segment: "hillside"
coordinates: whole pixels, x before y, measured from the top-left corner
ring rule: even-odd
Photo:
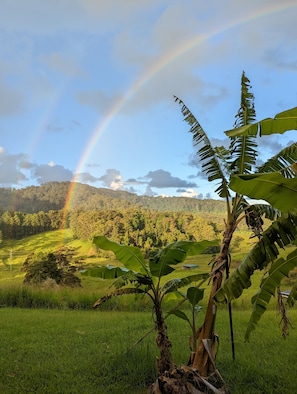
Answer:
[[[205,212],[220,213],[224,211],[225,205],[223,201],[219,200],[202,200],[184,197],[162,197],[140,196],[124,191],[116,191],[104,188],[97,188],[85,184],[77,183],[73,184],[69,182],[52,182],[37,186],[30,186],[22,189],[0,188],[0,210],[5,211],[15,211],[27,213],[36,213],[42,211],[47,212],[51,210],[59,210],[63,209],[68,198],[69,193],[72,189],[70,209],[91,210],[98,209],[102,210],[109,209],[115,209],[117,210],[131,208],[145,208],[162,211],[181,212]]]

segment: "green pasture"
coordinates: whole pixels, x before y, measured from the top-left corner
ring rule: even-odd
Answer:
[[[102,256],[98,257],[91,242],[74,239],[70,230],[56,230],[14,241],[4,240],[0,246],[0,306],[33,307],[67,309],[90,309],[96,300],[111,291],[112,280],[104,280],[76,273],[82,280],[82,288],[55,288],[44,286],[26,286],[22,284],[24,276],[22,269],[23,263],[29,254],[42,251],[47,252],[55,250],[64,245],[75,248],[75,259],[84,259],[86,269],[92,266],[108,264],[121,265],[110,254],[108,259]],[[209,272],[211,268],[210,263],[212,256],[205,254],[188,258],[185,263],[177,266],[175,271],[163,280],[167,280],[171,277],[181,277],[198,272]],[[151,307],[148,299],[134,296],[127,296],[113,299],[101,307],[104,310],[149,311]],[[237,230],[234,237],[235,242],[237,237],[240,241],[231,246],[232,257],[231,272],[244,257],[246,252],[253,246],[253,240],[249,238],[251,232],[244,230]],[[255,292],[263,274],[262,272],[256,272],[252,279],[253,285],[248,289],[244,291],[243,297],[233,302],[233,306],[241,309],[251,309],[250,299]],[[205,296],[204,303],[206,303],[209,287],[206,281],[205,286]],[[195,269],[185,269],[184,264],[198,265]],[[168,301],[171,306],[175,301]]]
[[[85,260],[85,268],[101,264],[121,265],[118,261],[114,260],[111,253],[108,259],[96,255],[94,247],[91,242],[74,239],[70,230],[56,230],[14,241],[6,240],[0,245],[0,306],[34,307],[84,309],[91,308],[95,300],[109,292],[112,281],[76,274],[82,279],[82,288],[75,289],[67,288],[49,288],[45,286],[22,286],[24,275],[22,267],[27,256],[32,253],[53,251],[62,246],[66,245],[75,249],[75,258]],[[170,277],[181,277],[198,272],[209,272],[211,268],[209,264],[212,256],[208,254],[187,258],[186,263],[199,266],[197,268],[189,270],[182,264],[170,275],[162,280],[166,280]],[[105,310],[150,310],[149,299],[137,298],[131,305],[131,295],[117,299],[111,299],[106,305],[101,306]],[[235,235],[241,239],[240,243],[233,248],[232,259],[232,265],[234,269],[244,254],[252,245],[248,231],[237,231]],[[248,289],[245,296],[239,302],[235,301],[234,305],[239,304],[241,308],[250,306],[250,298],[253,294],[254,289]],[[261,273],[255,275],[254,281],[259,282]],[[207,282],[205,283],[206,295],[208,290]]]
[[[69,230],[58,230],[16,241],[4,241],[0,247],[0,371],[0,392],[5,394],[16,393],[108,393],[115,394],[124,392],[142,394],[156,377],[155,359],[158,354],[154,331],[136,346],[132,346],[153,327],[150,299],[132,296],[110,299],[100,310],[92,311],[92,305],[95,300],[110,291],[111,282],[78,274],[82,280],[82,288],[67,288],[40,286],[26,286],[22,284],[24,274],[21,269],[27,254],[38,251],[52,251],[65,244],[75,248],[77,258],[85,258],[86,268],[98,264],[120,264],[114,260],[97,257],[91,243],[73,239]],[[244,334],[251,311],[250,297],[254,294],[263,273],[257,273],[254,277],[252,286],[246,290],[241,298],[233,302],[233,312],[236,361],[232,360],[228,323],[227,306],[220,307],[216,326],[220,339],[220,344],[217,362],[220,372],[234,394],[271,394],[275,393],[290,394],[296,391],[296,367],[294,361],[297,354],[297,333],[292,327],[289,336],[285,341],[281,336],[280,320],[273,302],[258,324],[256,331],[252,333],[250,344],[244,343]],[[189,343],[190,329],[185,322],[171,315],[167,320],[169,336],[173,344],[174,359],[177,364],[186,363],[189,356]],[[209,272],[211,255],[202,255],[186,260],[187,264],[197,264],[198,268],[189,270],[182,265],[170,275],[180,277],[193,272]],[[232,262],[231,267],[235,267],[252,245],[248,231],[238,231],[239,243],[232,248]],[[294,309],[289,311],[293,326],[297,319],[297,313]],[[165,311],[175,304],[171,299],[165,305]],[[204,309],[198,316],[202,323]],[[209,288],[205,282],[206,296]]]
[[[155,379],[155,358],[158,353],[155,344],[155,333],[150,334],[140,344],[133,346],[141,336],[152,327],[152,315],[148,312],[113,312],[2,308],[0,312],[1,323],[0,330],[0,344],[1,348],[0,359],[0,392],[5,394],[40,393],[45,394],[60,393],[117,394],[125,393],[145,394],[147,388]],[[274,311],[268,311],[259,324],[258,328],[252,335],[250,343],[244,343],[243,332],[249,316],[248,311],[234,311],[235,346],[236,360],[232,361],[227,312],[223,310],[218,314],[217,331],[220,335],[220,344],[217,361],[220,372],[234,394],[293,394],[296,389],[296,370],[297,334],[294,328],[286,340],[282,339],[278,324],[280,319]],[[189,331],[182,321],[172,316],[168,320],[169,337],[172,341],[174,358],[177,364],[187,363],[189,354]],[[296,311],[291,311],[292,320],[296,321],[297,315]]]

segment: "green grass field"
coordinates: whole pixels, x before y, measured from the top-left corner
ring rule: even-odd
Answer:
[[[119,394],[124,392],[138,394],[145,393],[147,388],[155,379],[155,357],[158,353],[154,340],[154,333],[145,338],[139,345],[133,347],[134,343],[153,326],[150,312],[108,312],[5,308],[0,311],[1,320],[0,337],[1,352],[0,357],[0,392],[5,394],[28,393],[60,393]],[[236,360],[232,361],[230,342],[228,334],[228,319],[226,311],[220,311],[217,330],[220,335],[220,346],[217,360],[219,369],[233,394],[291,394],[296,392],[296,370],[297,334],[293,329],[288,338],[283,341],[278,325],[279,319],[274,311],[267,312],[257,329],[253,334],[249,344],[243,342],[243,332],[248,316],[248,311],[234,313],[235,341]],[[182,321],[170,316],[168,320],[169,334],[173,344],[173,352],[176,363],[186,363],[189,355],[189,331]],[[291,316],[296,320],[297,316],[296,310]]]
[[[143,394],[155,378],[155,358],[158,354],[153,332],[134,348],[134,343],[153,327],[151,305],[147,299],[136,299],[132,296],[110,300],[98,312],[90,309],[96,299],[110,291],[111,281],[105,281],[95,278],[81,276],[83,288],[77,289],[22,286],[24,273],[20,270],[26,256],[34,251],[51,251],[64,244],[74,247],[78,257],[84,257],[87,265],[102,264],[105,260],[92,256],[92,243],[73,240],[69,230],[59,230],[13,242],[6,241],[1,244],[0,255],[0,327],[0,392],[5,394],[16,393],[128,393]],[[244,333],[251,311],[250,298],[255,292],[262,274],[256,273],[251,288],[246,290],[241,298],[233,303],[236,361],[232,360],[227,311],[225,306],[220,308],[217,323],[217,331],[220,337],[220,346],[217,361],[220,372],[234,394],[290,394],[296,392],[296,367],[294,361],[297,355],[297,334],[293,328],[286,340],[282,339],[279,318],[273,304],[259,322],[257,330],[252,333],[250,344],[244,343]],[[170,340],[172,340],[174,361],[178,364],[186,363],[189,356],[189,328],[185,322],[171,315],[167,320]],[[247,232],[237,232],[242,239],[240,247],[233,250],[233,268],[251,246]],[[199,264],[198,272],[208,272],[210,255],[203,255],[186,262]],[[172,276],[183,276],[192,273],[179,267]],[[290,310],[292,324],[297,321],[297,310]],[[203,311],[198,319],[203,320]],[[108,263],[118,264],[115,260]]]

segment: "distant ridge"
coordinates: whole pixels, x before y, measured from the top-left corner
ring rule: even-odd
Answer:
[[[125,191],[119,190],[115,191],[107,188],[98,188],[84,184],[76,183],[75,190],[71,205],[72,210],[78,208],[82,210],[122,210],[130,208],[143,208],[161,211],[184,212],[223,212],[225,208],[224,201],[218,200],[202,200],[194,198],[184,197],[161,197],[141,196]],[[15,211],[27,213],[36,213],[40,211],[60,210],[64,208],[71,182],[51,182],[36,186],[30,186],[22,189],[4,188],[0,188],[0,210],[5,211]]]

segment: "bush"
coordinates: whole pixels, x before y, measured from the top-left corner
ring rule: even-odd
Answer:
[[[62,285],[72,287],[81,287],[81,280],[73,274],[77,271],[76,265],[72,263],[73,251],[69,248],[63,248],[55,252],[32,254],[27,257],[23,265],[23,269],[26,273],[24,279],[24,283],[29,284],[41,284],[50,283],[50,281],[54,281],[58,285]],[[79,264],[80,268],[82,264],[80,260]]]

